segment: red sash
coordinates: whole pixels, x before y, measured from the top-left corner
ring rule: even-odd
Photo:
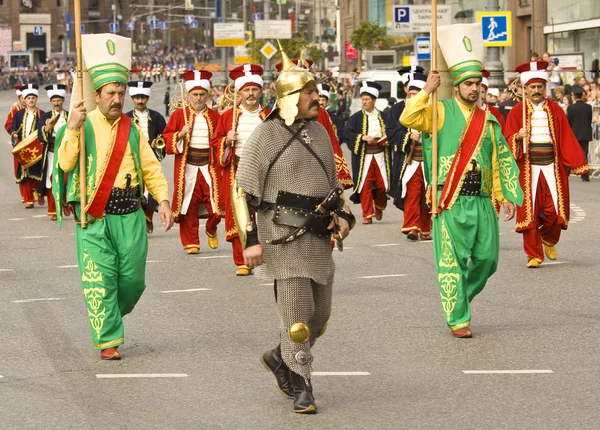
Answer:
[[[455,195],[474,152],[479,145],[482,138],[486,123],[487,115],[487,111],[476,107],[471,117],[463,136],[462,140],[451,165],[443,187],[438,207],[439,214],[450,205]]]
[[[87,209],[87,213],[97,218],[101,218],[104,213],[105,207],[110,195],[126,149],[131,125],[131,118],[125,114],[121,114],[120,121],[118,125],[115,140],[113,146],[112,151],[109,155],[109,160],[105,171],[100,183],[97,186],[91,201]]]

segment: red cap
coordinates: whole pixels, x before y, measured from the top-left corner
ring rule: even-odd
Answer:
[[[545,61],[541,60],[537,60],[532,62],[524,63],[516,67],[516,71],[521,74],[521,82],[525,85],[538,82],[541,83],[546,83],[548,79],[548,74],[547,70],[549,63]]]
[[[263,72],[263,68],[259,65],[253,64],[246,64],[233,68],[229,73],[229,77],[235,81],[235,87],[236,91],[238,91],[245,87],[250,86],[257,86],[262,88],[263,84],[262,76]]]
[[[212,77],[212,73],[206,70],[190,70],[183,73],[182,76],[185,82],[187,92],[200,88],[209,91],[211,87],[210,77]]]

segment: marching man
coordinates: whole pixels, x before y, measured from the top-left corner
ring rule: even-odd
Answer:
[[[158,161],[162,161],[165,155],[165,141],[162,134],[166,126],[165,118],[157,111],[147,108],[147,104],[151,95],[151,90],[152,82],[148,81],[128,81],[129,93],[134,104],[134,109],[126,113],[140,128],[153,150]],[[145,201],[143,208],[146,217],[147,229],[147,233],[151,234],[154,228],[153,221],[153,215],[158,207],[158,203],[146,189],[144,193]]]
[[[13,87],[15,89],[17,98],[18,98],[18,103],[13,104],[7,116],[5,123],[5,129],[7,133],[11,134],[10,130],[14,116],[17,112],[25,107],[25,101],[21,93],[20,89],[22,85],[18,84]],[[14,173],[16,177],[19,164],[18,159],[14,156]],[[21,192],[22,203],[24,201],[24,197]]]
[[[210,143],[219,119],[219,114],[207,106],[211,84],[210,79],[213,73],[203,70],[191,70],[183,73],[188,104],[173,112],[164,131],[167,154],[175,154],[174,177],[174,190],[172,208],[175,219],[180,225],[180,238],[183,246],[188,254],[198,254],[200,249],[200,241],[198,233],[200,217],[207,218],[205,230],[210,248],[214,249],[218,248],[217,227],[220,220],[212,200],[213,186],[218,186],[218,179],[215,167],[214,153],[211,149]]]
[[[561,230],[566,230],[568,226],[570,205],[569,200],[569,188],[567,168],[577,175],[582,175],[589,171],[587,160],[569,124],[565,113],[557,103],[544,97],[548,75],[548,62],[540,60],[522,64],[515,69],[521,74],[521,81],[525,88],[526,98],[510,110],[504,132],[520,170],[520,183],[524,193],[523,205],[517,207],[516,231],[523,234],[524,250],[528,260],[527,268],[538,268],[544,260],[544,253],[551,260],[557,259],[556,245],[560,238]],[[523,123],[523,109],[526,109],[524,125]]]
[[[56,131],[67,123],[68,112],[63,110],[63,106],[66,94],[66,85],[59,84],[49,85],[45,87],[49,99],[53,106],[52,110],[42,115],[38,123],[38,139],[44,146],[44,153],[45,160],[43,176],[38,192],[42,195],[48,197],[48,209],[47,213],[51,220],[57,220],[57,210],[52,191],[52,171],[54,164],[54,156]],[[59,202],[59,209],[60,211],[61,202]]]
[[[352,165],[354,184],[353,195],[349,198],[355,203],[360,203],[362,207],[363,224],[372,224],[372,217],[382,220],[383,212],[387,205],[387,194],[389,190],[391,167],[391,150],[388,143],[383,115],[374,105],[382,87],[377,82],[363,81],[360,89],[360,93],[363,109],[352,115],[346,124],[345,133],[345,140],[352,152]]]
[[[10,134],[15,146],[27,138],[30,134],[35,133],[37,137],[37,121],[45,113],[36,106],[38,98],[38,85],[34,84],[27,84],[20,87],[21,95],[25,101],[25,108],[17,111],[14,115],[10,129]],[[43,160],[41,159],[30,167],[24,168],[20,162],[15,177],[20,188],[21,194],[27,209],[33,208],[36,199],[40,206],[45,203],[45,199],[37,193],[37,188],[43,176]]]
[[[225,217],[226,240],[232,243],[234,263],[237,267],[236,276],[244,276],[251,274],[252,269],[244,264],[243,249],[241,242],[238,236],[236,225],[231,206],[231,190],[235,180],[237,167],[242,156],[245,143],[258,124],[262,122],[270,112],[268,108],[261,106],[260,101],[263,88],[262,67],[254,64],[240,65],[229,72],[229,77],[234,80],[235,91],[238,105],[225,111],[220,118],[212,140],[217,157],[217,163],[223,171],[221,185],[215,192],[215,202],[221,215]]]

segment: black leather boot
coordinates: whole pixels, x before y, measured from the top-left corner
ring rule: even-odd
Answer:
[[[289,398],[294,398],[294,389],[290,377],[290,371],[289,369],[282,359],[280,345],[277,346],[277,347],[264,353],[261,360],[266,369],[273,374],[278,388],[280,392]]]
[[[305,414],[317,414],[317,408],[312,391],[312,384],[301,376],[292,371],[290,371],[291,378],[294,389],[295,396],[294,405],[294,412]]]

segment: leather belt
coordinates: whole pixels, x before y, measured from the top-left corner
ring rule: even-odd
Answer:
[[[141,207],[140,194],[140,188],[138,184],[137,186],[125,188],[125,189],[113,187],[109,198],[105,208],[105,214],[114,215],[123,215],[135,212]]]

